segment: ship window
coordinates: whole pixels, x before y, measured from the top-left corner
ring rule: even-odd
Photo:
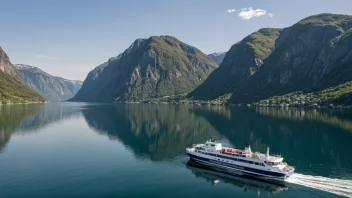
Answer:
[[[253,161],[249,161],[246,163],[253,164]]]
[[[259,165],[259,163],[257,162],[255,162],[255,165]]]

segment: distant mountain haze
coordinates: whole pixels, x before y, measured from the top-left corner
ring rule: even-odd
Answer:
[[[53,76],[47,73],[36,67],[22,64],[16,64],[15,66],[25,82],[30,87],[39,94],[43,96],[47,101],[64,101],[69,99],[73,97],[78,91],[81,87],[83,83],[82,81],[69,80],[59,77]]]
[[[141,101],[156,98],[167,97],[187,94],[204,81],[207,77],[217,66],[209,57],[196,48],[182,42],[171,36],[153,36],[147,39],[138,39],[127,49],[121,54],[100,65],[90,72],[84,82],[82,87],[71,101],[102,102],[114,102]]]
[[[219,66],[222,62],[226,54],[226,52],[216,52],[218,53],[213,53],[208,55],[209,58],[211,59]]]
[[[40,102],[44,102],[45,100],[44,98],[29,88],[25,83],[15,68],[11,63],[9,58],[0,46],[0,104],[15,103],[21,103]]]

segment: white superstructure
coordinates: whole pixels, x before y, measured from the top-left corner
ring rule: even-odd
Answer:
[[[287,178],[293,174],[294,168],[290,166],[283,162],[283,158],[280,156],[273,156],[269,154],[269,147],[266,152],[268,153],[264,154],[257,152],[252,152],[249,144],[246,144],[245,149],[241,150],[227,147],[223,147],[221,143],[209,140],[204,144],[196,144],[191,148],[187,148],[186,150],[191,159],[199,163],[206,165],[224,169],[228,171],[239,171],[245,174],[257,177],[268,179],[278,179],[282,180]]]

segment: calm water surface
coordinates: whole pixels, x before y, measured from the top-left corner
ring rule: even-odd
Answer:
[[[44,104],[0,106],[0,197],[55,197],[215,197],[329,197],[352,196],[352,111],[326,111],[290,109],[207,107],[186,105],[122,104],[112,105],[77,103],[50,103]],[[214,137],[225,145],[243,148],[245,142],[250,142],[252,150],[264,152],[269,145],[271,153],[281,154],[289,164],[295,166],[297,174],[293,175],[288,182],[279,185],[241,177],[231,177],[187,163],[189,159],[185,154],[185,148],[195,143],[201,143]]]

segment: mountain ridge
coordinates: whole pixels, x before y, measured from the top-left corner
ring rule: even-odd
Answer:
[[[19,73],[22,77],[26,84],[39,94],[43,96],[47,101],[64,101],[69,99],[73,97],[78,91],[81,87],[83,83],[82,81],[74,80],[70,80],[60,77],[51,75],[37,67],[23,64],[14,64]]]
[[[211,100],[224,95],[232,93],[234,89],[236,89],[238,83],[246,81],[253,76],[258,69],[263,65],[263,61],[271,52],[275,48],[274,43],[281,30],[277,28],[263,28],[247,36],[240,41],[234,44],[226,54],[221,64],[204,82],[187,96],[195,99],[206,100]],[[265,49],[271,50],[269,52]]]
[[[326,14],[320,14],[307,17],[301,20],[289,27],[281,29],[265,28],[253,33],[231,47],[220,66],[198,87],[187,96],[192,99],[209,100],[221,98],[225,95],[230,95],[228,102],[236,104],[241,103],[250,103],[259,101],[267,98],[297,91],[310,92],[316,92],[331,87],[335,87],[348,81],[352,80],[352,36],[352,16],[348,15]],[[263,30],[273,30],[270,32],[264,33]]]
[[[213,61],[198,49],[183,42],[172,36],[152,36],[147,39],[137,39],[122,53],[115,57],[110,58],[109,61],[98,66],[89,73],[83,84],[82,89],[70,101],[120,102],[133,101],[141,101],[163,97],[171,97],[188,93],[201,83],[217,66]]]
[[[352,50],[351,46],[352,42],[352,16],[346,15],[321,14],[308,17],[301,20],[292,26],[283,30],[276,42],[276,49],[264,62],[263,69],[248,84],[243,86],[233,94],[231,100],[233,103],[252,102],[272,96],[279,95],[296,91],[311,92],[318,91],[332,86],[336,86],[350,80],[352,75],[352,68],[347,66],[352,64]]]

